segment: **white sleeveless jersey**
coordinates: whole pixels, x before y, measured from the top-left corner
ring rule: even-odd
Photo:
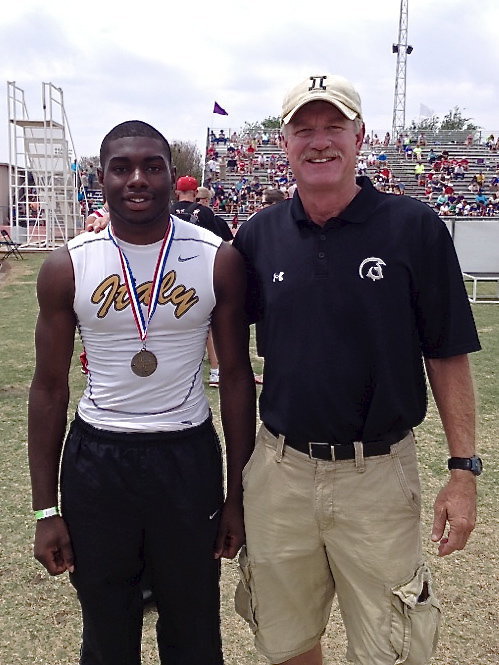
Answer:
[[[68,247],[74,270],[75,286],[74,308],[88,363],[87,386],[78,406],[78,413],[83,420],[98,428],[123,432],[180,430],[200,424],[209,417],[209,407],[203,388],[202,365],[208,331],[215,300],[213,281],[214,259],[222,239],[207,231],[173,216],[174,234],[169,255],[163,273],[158,303],[147,332],[147,349],[156,355],[158,362],[157,370],[148,377],[138,377],[131,369],[131,359],[142,347],[125,284],[118,250],[110,236],[107,228],[97,234],[90,232],[84,233],[69,241]],[[131,267],[143,313],[146,320],[151,284],[161,242],[150,245],[135,245],[117,240]]]

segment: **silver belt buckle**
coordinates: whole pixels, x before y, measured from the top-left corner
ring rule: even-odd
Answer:
[[[309,451],[309,457],[312,459],[321,459],[314,456],[312,450],[312,446],[316,445],[323,446],[327,446],[330,448],[331,452],[331,457],[332,461],[335,461],[335,458],[334,445],[324,442],[314,442],[312,441],[308,443]]]

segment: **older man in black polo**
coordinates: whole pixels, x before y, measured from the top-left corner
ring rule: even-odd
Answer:
[[[480,348],[453,245],[445,226],[430,208],[414,199],[378,193],[367,177],[355,178],[356,158],[364,139],[361,100],[349,80],[326,74],[307,78],[285,97],[282,112],[282,138],[298,187],[293,199],[265,209],[240,228],[234,243],[246,259],[248,274],[248,312],[252,320],[262,320],[265,355],[264,386],[260,401],[261,427],[254,452],[243,473],[246,546],[240,557],[242,580],[236,595],[236,606],[254,630],[258,649],[273,663],[292,665],[319,665],[322,661],[320,640],[326,626],[333,598],[336,593],[348,636],[347,658],[358,665],[424,665],[431,657],[437,640],[440,611],[420,542],[420,493],[413,428],[424,419],[427,401],[424,365],[437,403],[450,450],[450,479],[437,496],[432,538],[442,556],[463,548],[474,525],[476,478],[482,466],[475,454],[474,396],[467,354]]]

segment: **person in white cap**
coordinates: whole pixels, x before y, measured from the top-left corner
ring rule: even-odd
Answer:
[[[254,451],[243,471],[246,546],[240,554],[241,580],[236,593],[236,608],[254,630],[256,647],[274,664],[321,665],[321,638],[327,624],[333,597],[337,596],[348,639],[347,659],[358,665],[423,665],[429,661],[437,642],[440,611],[423,552],[420,533],[421,500],[413,429],[424,419],[427,401],[424,364],[448,441],[450,479],[436,497],[432,539],[442,557],[464,547],[475,523],[476,476],[481,472],[481,461],[475,454],[475,402],[467,354],[480,347],[453,244],[443,221],[423,202],[376,192],[367,176],[355,178],[356,159],[365,138],[360,97],[351,83],[342,77],[328,74],[309,76],[285,97],[282,110],[282,140],[298,187],[293,198],[259,212],[239,230],[233,245],[245,256],[248,278],[247,310],[250,321],[260,321],[266,360],[260,404],[261,426]]]

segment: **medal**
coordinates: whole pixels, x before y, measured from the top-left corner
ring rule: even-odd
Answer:
[[[131,368],[134,373],[135,374],[140,377],[147,377],[153,374],[157,367],[157,358],[153,353],[144,348],[132,357],[131,364]]]
[[[146,342],[149,325],[156,310],[160,292],[160,288],[164,270],[174,236],[174,227],[173,222],[170,218],[159,253],[152,281],[147,311],[147,321],[142,310],[136,287],[136,282],[127,258],[118,244],[113,234],[111,225],[108,226],[109,237],[118,249],[125,283],[131,308],[142,345],[142,349],[132,357],[130,365],[132,372],[138,377],[149,377],[156,371],[158,363],[157,357],[150,351],[146,350]]]

